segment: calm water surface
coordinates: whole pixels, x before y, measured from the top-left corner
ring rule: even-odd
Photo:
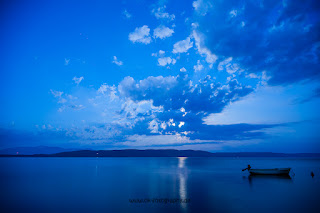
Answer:
[[[320,212],[320,159],[266,158],[0,158],[0,212],[42,212],[56,213],[67,212],[86,212],[90,213],[101,212],[109,213],[116,212],[167,212],[234,212],[239,213],[246,212]],[[241,171],[248,163],[254,168],[290,167],[296,175],[291,179],[272,177],[249,177],[247,172]],[[145,199],[190,199],[189,203],[138,203],[132,203],[128,200]],[[315,172],[315,177],[311,179],[310,172]]]

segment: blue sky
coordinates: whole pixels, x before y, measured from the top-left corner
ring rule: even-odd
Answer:
[[[285,152],[320,152],[320,116],[318,107],[320,103],[319,63],[320,43],[320,4],[316,1],[210,1],[206,0],[186,1],[145,1],[141,0],[123,1],[20,1],[2,1],[0,16],[1,70],[0,147],[33,146],[39,145],[94,149],[153,148],[197,149],[212,151],[262,151]]]

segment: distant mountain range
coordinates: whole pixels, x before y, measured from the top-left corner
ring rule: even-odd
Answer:
[[[82,150],[70,151],[66,149],[55,147],[48,147],[43,146],[39,147],[24,147],[0,150],[0,157],[320,157],[320,153],[299,153],[289,154],[283,153],[261,152],[239,152],[235,153],[228,152],[224,152],[213,153],[205,151],[191,150],[185,150],[163,149],[154,149],[140,150],[134,149],[112,150]]]
[[[35,146],[37,147],[21,147],[9,148],[0,150],[0,155],[26,155],[43,154],[51,154],[63,152],[75,151],[77,149],[66,149],[59,147],[40,146]]]

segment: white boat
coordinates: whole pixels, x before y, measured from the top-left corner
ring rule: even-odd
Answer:
[[[291,168],[276,168],[272,169],[248,169],[249,173],[252,175],[284,175],[289,176],[289,175]]]

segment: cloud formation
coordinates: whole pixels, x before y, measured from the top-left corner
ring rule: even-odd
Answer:
[[[129,19],[133,16],[125,9],[122,14],[128,19]]]
[[[116,56],[113,56],[113,61],[111,62],[117,65],[120,66],[124,65],[123,64],[123,62],[119,60],[118,59]]]
[[[227,143],[230,139],[238,141],[260,139],[267,136],[263,129],[276,127],[276,124],[246,124],[224,125],[208,125],[203,121],[209,114],[222,112],[225,107],[251,93],[253,89],[240,83],[235,79],[230,79],[224,84],[209,76],[196,81],[183,72],[176,76],[151,76],[141,80],[137,80],[128,76],[121,81],[118,86],[103,84],[98,88],[87,92],[83,91],[70,95],[55,91],[52,92],[57,99],[66,99],[66,103],[60,103],[59,113],[63,113],[64,118],[72,111],[77,111],[81,110],[86,113],[78,114],[70,120],[78,120],[78,124],[58,131],[65,131],[68,136],[87,144],[103,144],[112,142],[113,146],[165,146],[169,143],[173,145],[211,143]],[[89,118],[97,121],[101,119],[101,123],[82,123]],[[142,144],[132,138],[142,138],[146,141]],[[157,140],[151,143],[146,142],[156,136]],[[170,137],[170,142],[164,139]]]
[[[129,40],[133,42],[134,43],[140,43],[147,44],[151,43],[150,29],[147,25],[143,25],[145,26],[135,28],[134,32],[129,33]]]
[[[172,64],[174,65],[176,63],[176,59],[172,59],[171,57],[160,57],[162,58],[158,58],[158,65],[160,66],[164,66]]]
[[[214,54],[206,47],[204,43],[205,43],[204,36],[199,32],[195,29],[192,32],[192,36],[195,41],[195,45],[197,49],[199,54],[205,57],[206,62],[209,64],[211,69],[213,65],[213,63],[215,63],[218,58],[215,54]]]
[[[194,8],[197,14],[202,15],[200,16],[204,16],[206,15],[208,11],[212,6],[211,2],[206,0],[197,0],[195,1],[194,1],[192,5]]]
[[[211,76],[207,76],[205,79],[195,83],[185,74],[181,73],[182,75],[165,77],[160,76],[156,77],[149,77],[141,81],[137,82],[131,77],[127,77],[120,83],[118,87],[120,94],[135,101],[148,100],[152,100],[154,106],[162,106],[166,110],[179,110],[183,107],[187,113],[191,111],[195,113],[202,112],[220,112],[228,103],[235,101],[244,96],[245,96],[253,91],[253,89],[249,87],[243,86],[236,80],[231,80],[227,85],[223,85],[220,83],[215,81]]]
[[[266,71],[270,77],[269,84],[276,85],[284,85],[312,79],[320,80],[319,70],[320,46],[320,22],[319,18],[320,8],[318,2],[314,0],[307,0],[303,4],[298,0],[290,0],[285,2],[273,0],[261,2],[221,1],[212,2],[212,8],[207,11],[207,15],[199,23],[199,30],[206,35],[206,46],[220,58],[220,62],[226,59],[232,58],[232,63],[237,64],[250,73],[255,73]]]
[[[154,30],[153,34],[154,38],[157,38],[164,39],[168,37],[171,37],[174,32],[174,30],[169,28],[162,25],[160,26],[159,26],[155,29]]]
[[[180,70],[180,72],[186,72],[187,71],[183,66]]]
[[[175,15],[173,14],[170,15],[169,13],[165,12],[166,7],[164,4],[164,6],[157,8],[153,9],[152,12],[157,19],[163,19],[169,21],[173,21],[175,19]]]
[[[176,53],[186,53],[192,46],[193,48],[193,43],[190,39],[190,37],[188,37],[184,40],[182,40],[175,43],[173,47],[173,51],[171,52]]]
[[[79,85],[84,79],[84,77],[82,76],[78,78],[76,76],[72,79],[75,83],[75,84]]]
[[[196,65],[194,65],[194,68],[193,66],[195,72],[196,72],[200,71],[204,69],[204,66],[201,64],[200,60],[198,60]]]

